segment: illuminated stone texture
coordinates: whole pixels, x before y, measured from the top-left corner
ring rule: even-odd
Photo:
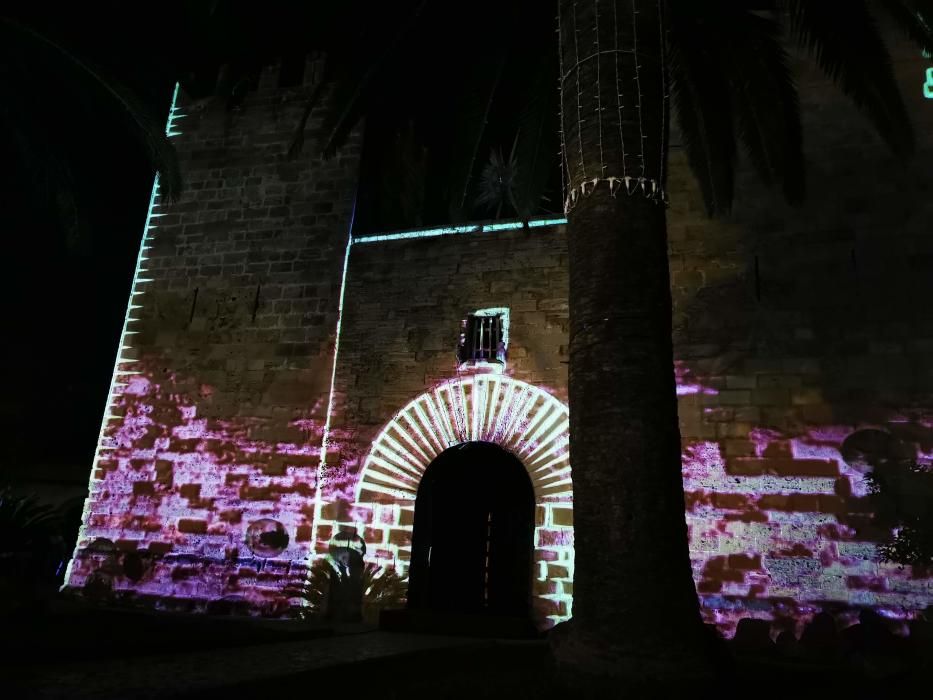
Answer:
[[[933,240],[930,236],[933,141],[933,110],[917,88],[926,66],[914,47],[898,41],[893,46],[895,68],[917,136],[917,153],[909,164],[897,163],[863,117],[808,64],[798,63],[808,174],[809,201],[796,209],[782,202],[779,192],[767,192],[746,166],[739,171],[734,212],[725,220],[707,220],[681,148],[671,151],[669,235],[681,430],[684,443],[684,477],[694,570],[706,618],[731,632],[740,617],[784,618],[783,624],[794,627],[825,605],[834,611],[865,604],[897,618],[933,604],[932,573],[880,562],[876,545],[890,534],[878,527],[865,497],[865,460],[843,446],[855,432],[874,427],[889,433],[898,456],[929,462],[933,455],[933,314],[927,300],[933,297]]]
[[[412,495],[426,463],[451,441],[477,437],[507,443],[533,474],[548,462],[509,439],[504,388],[534,387],[545,432],[532,439],[533,423],[518,431],[558,459],[544,470],[560,495],[548,500],[538,486],[534,615],[542,628],[573,613],[573,519],[561,425],[567,393],[567,258],[564,226],[542,225],[526,230],[511,224],[360,237],[345,257],[358,142],[327,163],[281,159],[300,107],[294,92],[273,90],[271,72],[240,110],[227,115],[196,111],[178,123],[190,189],[184,200],[160,213],[133,302],[123,355],[115,390],[93,475],[85,523],[67,584],[92,596],[113,590],[158,606],[208,607],[221,600],[270,615],[289,610],[288,584],[302,580],[310,557],[323,556],[336,530],[353,528],[365,539],[368,560],[405,568],[413,522]],[[704,616],[730,634],[741,617],[776,619],[778,627],[796,628],[825,606],[847,620],[858,606],[872,606],[892,618],[907,618],[933,602],[931,573],[882,563],[876,547],[891,534],[878,526],[867,500],[864,474],[892,456],[933,461],[933,277],[933,242],[928,229],[933,216],[933,110],[918,88],[927,66],[911,47],[896,45],[896,69],[917,130],[918,155],[909,165],[896,164],[862,117],[815,73],[798,65],[812,198],[798,210],[789,207],[740,166],[735,212],[726,220],[707,219],[675,133],[671,155],[669,228],[677,378],[691,556]],[[456,346],[462,318],[488,308],[509,308],[509,345],[505,370],[457,365]],[[255,521],[267,535],[262,557],[251,554],[245,538]],[[461,427],[451,398],[462,386],[467,399]],[[332,364],[341,287],[343,308],[338,359]],[[472,400],[479,386],[497,398],[486,403]],[[480,404],[487,419],[473,424],[473,407]],[[325,464],[319,464],[329,408]]]
[[[290,582],[303,580],[310,546],[314,494],[329,387],[343,253],[348,237],[359,150],[358,134],[353,136],[337,157],[323,164],[310,155],[288,162],[284,156],[318,65],[308,64],[304,86],[279,90],[276,70],[267,70],[241,106],[227,111],[222,104],[192,103],[180,94],[172,134],[182,162],[187,187],[180,201],[168,207],[156,197],[142,257],[132,304],[117,379],[91,479],[89,499],[77,551],[67,579],[68,587],[79,589],[98,563],[83,554],[88,544],[101,536],[112,540],[121,551],[141,552],[151,564],[143,578],[133,582],[117,571],[111,583],[119,596],[157,599],[160,605],[202,608],[219,598],[274,615],[289,608],[281,590]],[[278,522],[289,536],[284,550],[274,556],[255,556],[246,545],[246,532],[253,522],[268,519]],[[321,109],[308,122],[312,130],[321,123]]]

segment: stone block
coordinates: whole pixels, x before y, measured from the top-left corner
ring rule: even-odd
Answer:
[[[717,397],[719,406],[743,406],[752,403],[752,392],[747,390],[728,390],[719,392]]]
[[[751,399],[750,403],[760,407],[775,406],[787,406],[791,404],[790,390],[784,389],[759,389],[751,392]]]
[[[552,525],[556,526],[571,527],[573,526],[573,509],[571,508],[554,506],[551,510],[552,521]]]
[[[758,385],[756,376],[752,375],[726,375],[726,388],[732,390],[755,389]]]
[[[207,521],[199,519],[182,518],[178,520],[177,527],[177,532],[188,534],[207,534]]]
[[[727,439],[722,441],[723,453],[728,457],[743,457],[755,455],[755,444],[747,439]]]
[[[155,486],[154,482],[148,481],[138,481],[133,483],[132,490],[134,496],[152,496],[155,492]]]
[[[201,484],[188,483],[190,484],[184,484],[179,487],[179,495],[183,498],[191,500],[200,498]]]

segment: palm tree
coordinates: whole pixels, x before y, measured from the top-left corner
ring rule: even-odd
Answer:
[[[702,631],[687,546],[672,349],[672,304],[669,283],[664,197],[670,113],[668,95],[672,95],[688,157],[710,214],[728,211],[733,195],[733,178],[738,140],[764,182],[780,185],[792,203],[804,195],[801,123],[796,91],[782,39],[785,29],[867,116],[896,155],[907,156],[913,148],[912,131],[874,15],[881,10],[924,49],[933,46],[933,33],[921,17],[933,18],[933,3],[926,0],[771,0],[699,3],[694,0],[559,0],[562,144],[570,258],[570,433],[574,473],[576,554],[574,616],[557,647],[558,660],[584,673],[662,678],[667,674],[703,674]]]

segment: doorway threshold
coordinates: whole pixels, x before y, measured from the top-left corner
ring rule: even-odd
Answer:
[[[384,631],[393,632],[500,639],[540,639],[544,634],[537,630],[529,617],[508,616],[479,613],[410,609],[382,610],[379,619],[379,628]]]

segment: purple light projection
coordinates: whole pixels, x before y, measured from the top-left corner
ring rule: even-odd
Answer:
[[[282,612],[289,606],[282,589],[303,579],[311,547],[313,504],[323,427],[308,418],[296,418],[289,424],[307,438],[301,442],[274,442],[256,438],[273,420],[260,418],[210,419],[199,417],[197,406],[184,396],[186,387],[176,378],[143,373],[132,377],[114,404],[122,419],[111,424],[102,439],[109,450],[97,463],[77,552],[70,568],[66,585],[81,588],[101,563],[89,553],[106,541],[116,551],[142,553],[150,564],[145,576],[132,580],[118,570],[109,572],[111,589],[143,597],[191,599],[204,607],[210,600],[238,599],[268,613]],[[199,387],[199,399],[209,405],[212,392],[209,386]]]
[[[566,409],[543,391],[499,374],[446,382],[409,403],[378,432],[368,437],[346,430],[333,432],[334,454],[345,455],[327,471],[332,478],[319,522],[312,522],[323,425],[307,416],[290,421],[307,439],[299,442],[270,442],[254,438],[268,419],[208,419],[200,417],[197,404],[211,402],[212,388],[199,384],[196,400],[183,399],[192,382],[143,372],[130,378],[114,407],[120,418],[105,433],[106,457],[98,460],[78,554],[69,573],[68,586],[104,586],[164,605],[165,599],[189,599],[205,610],[213,600],[239,600],[270,615],[285,611],[291,602],[285,589],[304,579],[308,558],[325,553],[328,540],[342,526],[356,527],[366,540],[369,560],[403,569],[410,547],[412,500],[420,468],[449,443],[513,432],[511,442],[532,472],[542,469],[559,498],[540,500],[543,518],[536,530],[536,610],[543,627],[572,612],[572,513],[565,434]],[[756,427],[746,435],[752,448],[748,454],[727,455],[716,440],[693,442],[684,447],[684,479],[693,566],[705,618],[730,633],[741,616],[767,618],[794,629],[825,607],[841,610],[870,605],[892,619],[906,620],[931,602],[930,573],[879,561],[878,544],[890,534],[875,527],[866,495],[864,462],[845,451],[848,438],[863,429],[883,430],[909,446],[920,461],[929,462],[933,449],[933,430],[929,417],[897,414],[890,421],[868,426],[842,425],[814,426],[794,436]],[[287,537],[274,537],[282,551],[250,551],[250,525],[278,523]],[[347,445],[363,441],[373,446],[367,455],[353,457]],[[463,389],[466,411],[456,411],[453,399]],[[705,395],[701,383],[690,381],[696,388],[681,399]],[[523,403],[535,395],[536,414]],[[486,401],[471,400],[480,385]],[[123,563],[114,568],[114,551]]]
[[[331,425],[332,401],[284,419],[292,439],[274,438],[284,420],[258,416],[209,417],[214,388],[197,378],[162,373],[159,358],[138,356],[132,341],[154,272],[146,264],[161,209],[155,182],[76,551],[66,576],[66,587],[90,595],[115,595],[156,607],[207,610],[221,602],[269,615],[284,614],[296,602],[287,591],[305,580],[311,559],[325,555],[335,531],[352,526],[365,538],[368,559],[403,570],[410,552],[412,501],[421,474],[434,455],[456,442],[485,438],[511,448],[530,471],[538,499],[534,593],[536,619],[543,628],[572,614],[573,543],[572,490],[566,432],[567,408],[549,392],[502,374],[447,379],[414,398],[376,429]],[[683,446],[683,472],[693,568],[705,618],[730,633],[741,617],[762,617],[795,629],[826,605],[844,611],[870,605],[892,619],[904,620],[933,602],[932,572],[880,562],[878,544],[891,535],[874,524],[864,479],[872,460],[851,447],[854,433],[879,430],[906,446],[919,462],[933,462],[933,416],[893,411],[888,418],[870,425],[809,425],[789,435],[763,426],[737,429],[738,452],[725,440],[699,440]],[[716,397],[717,392],[680,362],[675,369],[681,403]],[[174,137],[180,114],[173,104],[166,133]],[[380,236],[353,241],[378,245]],[[321,476],[327,477],[325,489],[317,488]],[[715,407],[701,409],[712,418]]]

